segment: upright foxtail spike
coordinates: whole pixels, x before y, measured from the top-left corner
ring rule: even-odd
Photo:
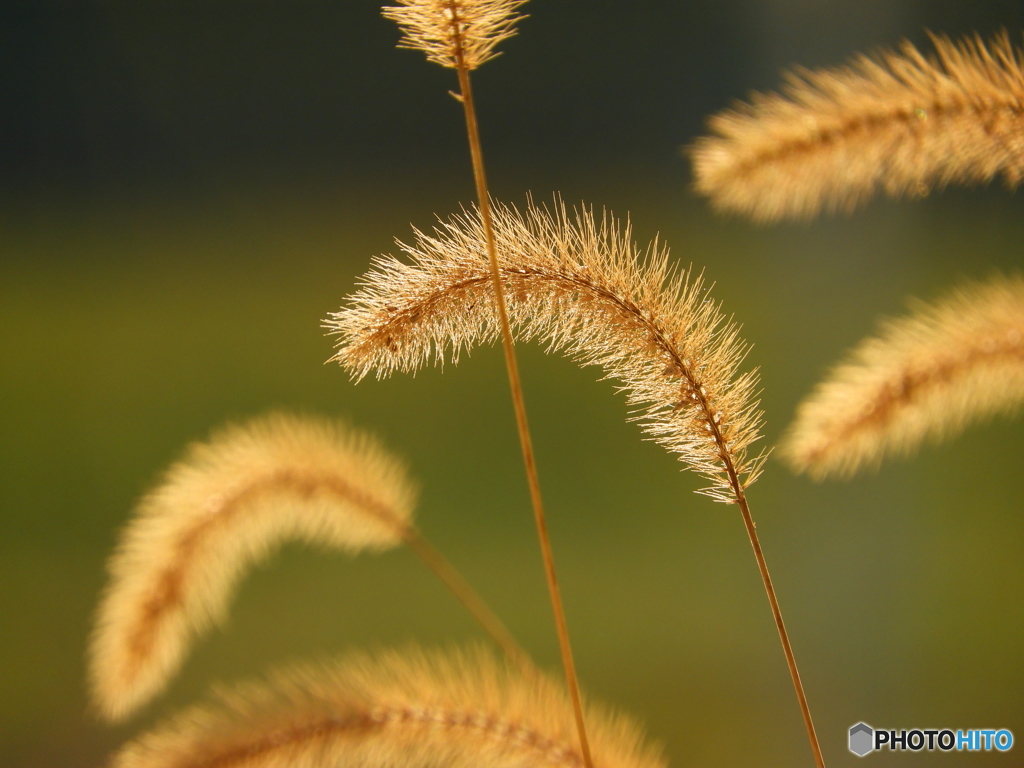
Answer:
[[[515,34],[515,24],[524,17],[515,12],[527,0],[398,0],[398,5],[383,8],[384,16],[398,24],[403,32],[401,47],[424,51],[428,60],[449,68],[458,68],[460,59],[469,71],[500,55],[495,49],[502,42]]]

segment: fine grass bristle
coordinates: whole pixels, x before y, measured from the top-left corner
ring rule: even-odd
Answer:
[[[517,768],[528,766],[580,768],[582,761],[568,698],[562,688],[539,674],[522,675],[477,649],[458,653],[427,653],[417,650],[350,657],[340,663],[300,668],[274,676],[269,684],[246,685],[221,694],[217,703],[191,709],[123,748],[114,759],[111,768],[336,768],[347,765],[362,768]],[[665,768],[659,749],[646,743],[640,728],[624,717],[591,705],[587,710],[595,759],[602,768]]]
[[[780,451],[794,469],[819,478],[833,475],[848,476],[862,468],[879,464],[886,456],[911,454],[926,438],[938,441],[960,433],[968,424],[984,418],[1016,411],[1024,401],[1024,281],[1019,277],[966,286],[933,304],[918,303],[911,315],[885,323],[879,336],[862,341],[846,362],[838,366],[801,405]]]
[[[761,418],[755,398],[756,373],[736,374],[747,348],[706,291],[700,277],[677,272],[669,265],[667,249],[653,243],[644,258],[631,239],[630,226],[620,227],[610,215],[597,222],[590,211],[580,209],[571,215],[558,203],[554,215],[531,204],[523,214],[507,206],[494,207],[494,233],[511,324],[521,339],[536,338],[586,364],[598,364],[627,391],[629,404],[639,406],[648,432],[713,484],[703,492],[720,501],[735,502],[736,491],[756,480],[762,461],[745,454],[758,437]],[[417,231],[413,245],[399,244],[412,263],[383,256],[363,279],[363,286],[326,325],[341,338],[335,358],[357,379],[374,372],[379,378],[396,370],[413,371],[431,361],[456,360],[465,347],[493,341],[500,333],[480,216],[473,211],[445,223],[433,236]]]
[[[919,196],[952,183],[985,183],[1001,173],[1009,187],[1016,187],[1024,176],[1024,58],[1003,32],[987,44],[978,36],[953,43],[947,37],[933,36],[934,54],[927,57],[906,41],[898,51],[860,57],[844,68],[789,73],[782,94],[758,94],[709,120],[712,136],[701,138],[688,150],[693,160],[696,189],[721,210],[746,214],[759,221],[811,217],[822,211],[851,210],[881,190],[892,196]]]
[[[468,70],[474,69],[499,55],[495,50],[497,45],[515,34],[514,25],[523,18],[514,12],[527,0],[398,0],[398,5],[383,8],[383,15],[398,24],[403,32],[401,47],[424,51],[429,60],[449,68],[456,68],[462,64]]]
[[[110,581],[99,608],[89,654],[92,697],[97,710],[108,720],[123,719],[157,693],[182,662],[192,638],[226,615],[232,591],[246,568],[265,557],[284,540],[295,539],[356,554],[365,550],[379,551],[400,545],[410,524],[416,493],[401,463],[368,436],[333,421],[274,414],[216,432],[209,442],[191,445],[184,458],[169,469],[161,483],[142,500],[109,563]]]

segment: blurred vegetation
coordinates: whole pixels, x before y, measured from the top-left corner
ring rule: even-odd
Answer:
[[[203,640],[168,694],[125,728],[101,727],[86,710],[82,659],[105,559],[135,501],[184,446],[218,424],[276,407],[346,415],[405,456],[424,487],[419,522],[547,667],[558,661],[499,351],[480,348],[456,367],[354,385],[328,359],[332,345],[319,328],[376,254],[472,197],[446,74],[391,46],[395,37],[370,2],[211,4],[158,9],[108,2],[7,5],[4,48],[16,86],[6,95],[0,196],[0,766],[91,766],[152,720],[203,695],[212,681],[257,675],[274,664],[358,646],[463,642],[480,634],[454,601],[404,552],[352,560],[290,546],[244,583],[228,626]],[[761,367],[770,445],[822,372],[909,296],[933,297],[960,279],[1021,269],[1022,200],[1001,190],[955,191],[916,202],[877,202],[853,217],[766,228],[715,216],[687,191],[688,171],[676,149],[699,132],[701,117],[754,87],[772,87],[781,65],[832,63],[905,34],[920,42],[924,26],[952,33],[1022,23],[1017,3],[781,3],[629,3],[536,0],[521,34],[479,78],[496,196],[521,203],[527,190],[631,213],[638,240],[664,237],[679,263],[702,270],[753,346],[748,365]],[[884,727],[1008,727],[1024,738],[1019,692],[1024,688],[1024,526],[1016,481],[1024,453],[1020,421],[977,427],[955,442],[848,483],[811,484],[772,461],[750,498],[830,766],[852,764],[845,729],[861,720]],[[590,692],[641,717],[677,766],[810,764],[800,719],[758,575],[736,511],[692,494],[699,483],[627,421],[621,398],[595,372],[524,346],[521,362],[579,670]],[[957,755],[958,765],[1009,764],[1011,754]],[[914,763],[937,765],[943,756],[919,754]],[[828,15],[830,42],[813,27]]]

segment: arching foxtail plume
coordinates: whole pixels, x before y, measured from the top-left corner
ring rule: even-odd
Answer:
[[[365,434],[331,421],[274,414],[217,432],[208,443],[191,445],[184,459],[170,467],[162,483],[144,498],[109,564],[111,579],[100,605],[90,649],[90,677],[94,703],[102,715],[111,720],[123,719],[161,690],[180,665],[193,638],[226,615],[233,590],[246,569],[288,539],[350,552],[381,551],[407,542],[521,662],[525,656],[496,619],[444,559],[421,538],[410,523],[416,493],[401,463]]]
[[[957,434],[973,421],[1018,410],[1024,401],[1024,280],[1000,278],[984,284],[967,285],[933,304],[918,303],[911,315],[884,323],[880,335],[864,341],[834,370],[800,406],[781,449],[790,466],[818,478],[832,475],[847,476],[864,467],[880,463],[886,456],[912,453],[925,439],[942,440]]]
[[[576,720],[585,768],[593,768],[589,747],[574,659],[554,561],[518,364],[500,272],[484,161],[470,73],[478,66],[494,57],[496,45],[514,34],[514,25],[521,17],[514,13],[526,0],[399,0],[400,6],[384,8],[384,15],[396,21],[404,31],[402,46],[423,51],[431,61],[456,70],[459,83],[459,93],[454,95],[463,107],[483,236],[489,263],[489,270],[523,461],[563,666]]]
[[[644,259],[631,239],[628,223],[623,229],[608,215],[599,222],[586,210],[571,215],[558,203],[554,215],[531,205],[523,215],[511,207],[495,207],[494,232],[511,323],[520,338],[535,338],[585,364],[596,364],[622,383],[630,404],[638,407],[647,432],[711,483],[703,492],[717,500],[738,505],[764,581],[816,759],[823,764],[789,641],[747,504],[745,490],[759,475],[764,455],[749,457],[748,450],[759,437],[761,418],[755,398],[756,374],[737,371],[747,349],[735,328],[708,297],[700,278],[678,273],[669,266],[667,249],[653,244]],[[481,218],[472,212],[450,220],[431,236],[417,231],[414,244],[400,246],[412,263],[381,257],[345,307],[326,323],[340,338],[336,359],[358,379],[372,372],[381,377],[395,370],[412,371],[434,360],[457,359],[464,348],[495,340],[499,327]]]
[[[376,657],[357,656],[335,664],[301,668],[275,676],[268,685],[246,685],[220,695],[218,704],[194,708],[124,747],[113,759],[112,768],[333,768],[340,766],[367,768],[519,768],[530,765],[577,768],[583,764],[565,690],[538,674],[522,675],[478,650],[459,653],[389,652]],[[665,768],[659,749],[647,744],[640,729],[624,717],[590,705],[587,710],[595,756],[603,768]]]
[[[873,57],[861,56],[846,67],[816,71],[800,70],[790,74],[782,94],[754,94],[749,101],[712,117],[708,123],[714,135],[699,139],[690,149],[698,189],[720,210],[742,213],[760,221],[812,217],[821,211],[850,210],[881,190],[892,196],[918,196],[951,183],[985,183],[1000,174],[1012,188],[1024,178],[1024,58],[1003,32],[987,44],[978,36],[954,43],[945,37],[932,37],[936,52],[928,58],[907,41],[898,50]]]
[[[645,258],[631,240],[630,226],[620,227],[610,215],[597,222],[588,210],[570,213],[558,202],[554,215],[531,204],[523,215],[511,207],[496,206],[494,230],[511,322],[519,339],[537,339],[585,364],[596,364],[624,384],[630,406],[639,406],[647,431],[711,483],[704,492],[719,501],[736,503],[733,474],[740,489],[750,485],[760,472],[762,457],[748,457],[748,449],[759,437],[761,418],[755,399],[756,373],[737,374],[747,347],[706,292],[700,278],[677,273],[669,265],[667,249],[654,243]],[[379,378],[395,371],[412,372],[429,363],[450,358],[457,362],[463,349],[494,341],[499,332],[480,218],[475,211],[447,222],[432,236],[416,230],[414,244],[399,244],[412,263],[383,256],[362,280],[363,286],[325,325],[340,338],[335,358],[357,379],[374,372]]]

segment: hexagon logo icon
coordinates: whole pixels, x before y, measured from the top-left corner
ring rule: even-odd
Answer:
[[[873,751],[873,728],[862,722],[857,724],[849,729],[849,751],[858,756],[862,757]]]

